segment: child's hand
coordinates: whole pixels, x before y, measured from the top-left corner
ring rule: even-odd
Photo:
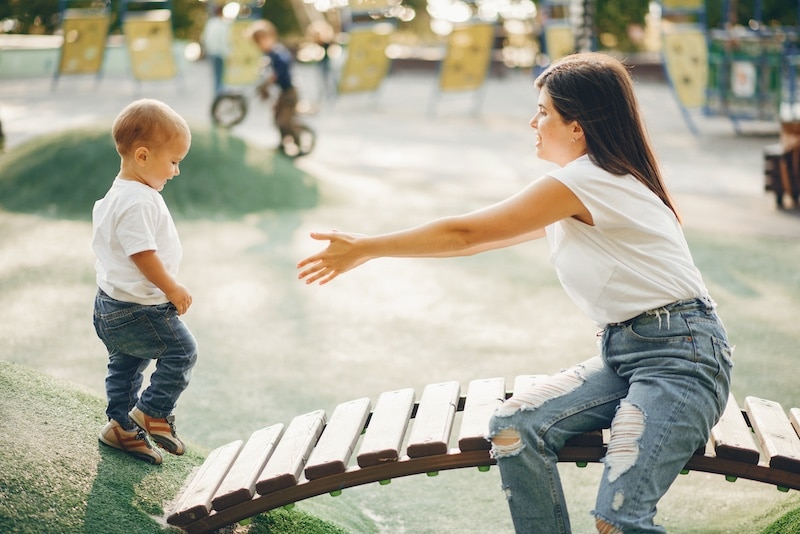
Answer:
[[[167,297],[177,309],[178,315],[183,315],[188,310],[192,303],[192,297],[188,290],[183,286],[179,284],[176,284],[175,289],[166,294]]]
[[[262,100],[267,100],[269,97],[269,81],[265,81],[257,86],[257,92],[259,96]]]
[[[187,289],[176,281],[167,271],[155,250],[147,250],[131,255],[130,258],[146,278],[157,287],[162,290],[170,302],[176,306],[179,316],[187,311],[192,302],[192,298]]]

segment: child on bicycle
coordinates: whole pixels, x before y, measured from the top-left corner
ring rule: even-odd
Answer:
[[[301,124],[297,117],[298,92],[293,82],[292,71],[293,58],[291,52],[278,39],[278,33],[276,27],[269,20],[259,20],[250,26],[248,33],[259,48],[269,60],[271,73],[259,86],[259,95],[265,99],[269,97],[269,86],[275,84],[279,90],[278,97],[274,107],[274,119],[281,136],[280,148],[284,151],[287,144],[287,137],[291,138],[293,144],[300,147]]]

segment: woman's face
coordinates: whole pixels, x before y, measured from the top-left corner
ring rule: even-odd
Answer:
[[[537,157],[563,166],[585,153],[586,148],[582,130],[576,121],[565,122],[561,115],[556,111],[546,87],[542,87],[539,94],[537,114],[530,121],[531,126],[536,132],[536,140],[535,144]]]

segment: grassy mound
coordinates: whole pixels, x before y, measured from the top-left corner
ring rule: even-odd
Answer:
[[[98,443],[97,435],[104,422],[105,401],[93,393],[16,364],[0,361],[0,473],[0,532],[29,533],[102,532],[107,534],[135,532],[139,534],[160,533],[170,529],[160,522],[164,515],[164,507],[179,491],[185,479],[204,459],[191,444],[183,457],[168,456],[161,466],[153,466]],[[300,512],[280,510],[256,518],[246,530],[251,534],[299,532],[333,534],[343,533],[341,529]]]
[[[293,209],[315,207],[318,197],[316,180],[295,167],[292,160],[272,150],[253,147],[223,131],[193,130],[192,148],[181,166],[181,175],[167,184],[161,194],[176,217],[192,218],[222,216],[229,217],[271,209]],[[90,219],[93,203],[105,194],[119,168],[119,160],[108,128],[88,128],[41,137],[23,144],[0,158],[0,206],[10,211],[73,219]]]
[[[800,533],[800,509],[795,509],[780,518],[763,530],[762,534],[795,534]]]

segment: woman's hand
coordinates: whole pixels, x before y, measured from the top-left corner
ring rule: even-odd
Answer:
[[[335,231],[328,233],[312,232],[310,235],[313,239],[330,242],[325,249],[302,260],[297,264],[297,268],[301,270],[297,278],[304,280],[307,285],[318,281],[322,285],[332,280],[338,276],[366,262],[369,258],[362,256],[358,250],[358,240],[364,236],[356,234],[350,234]]]

